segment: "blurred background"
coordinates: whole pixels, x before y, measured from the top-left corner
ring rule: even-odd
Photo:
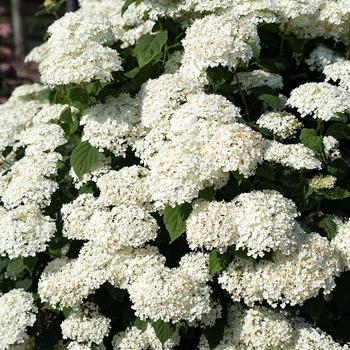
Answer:
[[[57,18],[61,16],[67,11],[73,11],[77,9],[78,5],[77,0],[0,0],[0,103],[4,103],[16,86],[26,83],[30,83],[38,80],[38,74],[34,65],[24,63],[25,56],[36,46],[41,44],[45,38],[46,31],[49,25]]]

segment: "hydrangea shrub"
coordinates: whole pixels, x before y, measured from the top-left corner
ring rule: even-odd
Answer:
[[[128,350],[328,350],[349,349],[350,291],[350,47],[350,8],[348,0],[80,0],[80,10],[64,15],[48,28],[48,40],[29,54],[26,60],[38,63],[41,83],[19,86],[0,108],[0,349],[78,350],[99,349]]]

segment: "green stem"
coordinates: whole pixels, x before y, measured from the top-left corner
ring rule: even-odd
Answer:
[[[10,166],[12,165],[5,159],[6,158],[1,155],[0,158],[1,162],[2,162],[7,165]]]
[[[250,117],[248,105],[245,97],[243,92],[241,88],[241,85],[239,80],[238,75],[235,70],[234,75],[238,88],[241,99],[242,100],[245,111],[246,116],[247,114],[248,120],[250,120]]]
[[[285,39],[282,35],[281,42],[279,52],[279,57],[281,57],[283,53],[283,48],[285,40]]]
[[[166,61],[168,57],[169,59],[168,46],[166,42],[164,46],[163,61],[162,59],[163,65]]]
[[[324,129],[324,124],[323,120],[319,119],[317,121],[317,130],[320,134],[320,136],[323,136],[324,131],[325,127]]]

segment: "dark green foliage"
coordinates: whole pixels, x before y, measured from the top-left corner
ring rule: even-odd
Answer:
[[[98,160],[99,154],[98,150],[90,145],[87,141],[79,143],[74,149],[72,153],[70,158],[70,162],[77,176],[81,176],[93,169],[96,165]]]
[[[134,53],[137,59],[140,69],[149,63],[161,53],[162,48],[167,41],[168,35],[167,31],[162,31],[155,34],[146,34],[141,37],[138,42],[134,50]]]
[[[172,242],[181,236],[185,232],[186,228],[186,220],[190,214],[192,208],[191,204],[185,203],[186,204],[178,205],[174,208],[168,205],[165,207],[163,219],[166,227],[168,231]]]
[[[159,320],[151,323],[157,337],[163,345],[169,338],[170,338],[175,331],[176,327],[175,325],[169,322],[165,322],[161,320]]]

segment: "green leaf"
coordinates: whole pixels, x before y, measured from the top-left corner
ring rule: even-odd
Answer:
[[[67,135],[71,135],[72,134],[76,131],[79,125],[79,121],[77,117],[71,113],[71,111],[70,107],[68,107],[61,113],[60,118],[61,123],[60,124],[63,129]]]
[[[264,87],[260,87],[252,89],[252,92],[254,96],[258,98],[258,100],[260,100],[266,103],[266,104],[274,109],[278,109],[281,107],[282,103],[281,99],[279,97],[276,93],[276,91],[270,87],[266,86],[262,86]]]
[[[83,186],[79,188],[79,194],[94,193],[94,188],[90,185],[92,184],[87,184],[83,185]]]
[[[163,220],[166,227],[168,231],[172,242],[181,236],[185,232],[186,228],[186,221],[190,214],[192,210],[192,206],[188,202],[183,204],[175,206],[177,207],[172,207],[168,205],[165,207],[164,212]]]
[[[226,268],[232,260],[234,256],[234,255],[230,247],[227,251],[222,254],[216,249],[213,250],[209,255],[209,271],[210,275],[213,275],[220,272]]]
[[[140,68],[146,65],[153,60],[156,56],[160,54],[163,47],[167,41],[168,37],[167,31],[162,31],[155,34],[146,34],[141,37],[138,41],[134,50],[134,53],[138,62]]]
[[[233,79],[233,73],[229,71],[227,67],[217,66],[219,67],[208,67],[206,71],[209,83],[210,83],[215,91],[216,91],[224,84]]]
[[[315,151],[321,153],[323,150],[323,141],[322,137],[318,135],[316,130],[312,129],[303,128],[301,131],[299,138],[302,144]]]
[[[9,260],[5,258],[0,258],[0,272],[1,274],[6,267],[7,267]]]
[[[36,256],[34,257],[27,257],[23,258],[23,263],[25,267],[25,269],[30,273],[28,274],[32,275],[38,260],[38,257]]]
[[[332,116],[329,120],[330,122],[332,121],[336,122],[347,123],[348,118],[346,113],[336,113],[336,114]]]
[[[63,308],[62,312],[65,318],[66,318],[72,313],[73,309],[74,308],[68,307],[64,307],[66,308]]]
[[[127,72],[124,73],[124,76],[130,79],[133,79],[140,71],[141,70],[137,67],[136,67],[132,69]]]
[[[235,251],[235,256],[242,259],[250,261],[255,261],[252,257],[248,255],[246,251],[241,249],[239,249]]]
[[[325,198],[332,200],[339,200],[344,199],[350,197],[350,191],[347,190],[339,187],[334,187],[334,188],[326,190],[317,191],[317,193]]]
[[[249,44],[252,50],[254,59],[257,61],[259,61],[260,55],[260,49],[256,44],[255,42],[253,42],[249,43]]]
[[[344,123],[334,123],[327,129],[326,134],[326,135],[335,137],[336,139],[340,140],[344,140],[349,139],[350,135],[350,126]]]
[[[314,191],[313,189],[309,187],[305,193],[304,198],[304,199],[308,199],[314,192]]]
[[[327,165],[327,171],[332,175],[338,178],[341,178],[345,179],[348,177],[350,170],[350,168],[348,162],[343,159],[339,158],[334,160]]]
[[[318,226],[324,230],[326,232],[329,239],[333,239],[336,236],[337,232],[337,226],[335,222],[330,218],[329,217],[325,217],[319,222]]]
[[[69,91],[69,99],[73,101],[77,101],[83,104],[87,104],[89,101],[89,97],[87,91],[81,87],[76,86]]]
[[[325,308],[324,301],[321,297],[317,297],[305,301],[302,307],[312,320],[316,323],[320,318]]]
[[[304,40],[302,40],[293,35],[289,37],[286,40],[290,48],[294,51],[300,53],[303,51],[303,46]]]
[[[7,266],[7,270],[10,274],[15,275],[17,275],[22,272],[25,268],[25,267],[22,256],[11,260],[9,262]]]
[[[279,73],[287,68],[288,64],[287,59],[283,57],[279,58],[273,57],[274,58],[266,57],[265,58],[261,58],[259,64],[267,70],[273,73]]]
[[[279,96],[268,94],[263,94],[258,97],[259,100],[263,101],[272,108],[274,109],[278,109],[281,107],[282,103],[282,102]]]
[[[70,160],[72,166],[77,176],[80,177],[87,173],[95,167],[98,161],[99,153],[97,149],[89,144],[87,141],[79,143],[74,149],[71,155]]]
[[[199,191],[198,197],[204,199],[208,201],[212,201],[213,200],[215,195],[215,191],[213,187],[208,187]]]
[[[263,163],[257,168],[256,172],[256,176],[259,177],[267,179],[273,181],[275,181],[275,176],[274,167],[270,164]]]
[[[159,321],[152,322],[152,325],[156,335],[160,342],[163,344],[172,336],[175,331],[176,327],[175,325],[169,322],[165,322],[161,320],[157,320]]]
[[[239,186],[240,186],[243,180],[245,179],[243,175],[237,171],[233,171],[232,174],[236,180]]]
[[[5,158],[13,151],[13,147],[7,146],[2,152],[2,156]]]
[[[139,330],[144,331],[148,328],[147,327],[148,321],[142,320],[141,320],[138,318],[136,318],[133,323],[133,325],[139,329]]]
[[[206,328],[204,331],[204,334],[209,344],[209,349],[214,349],[219,343],[223,337],[225,324],[224,318],[223,317],[221,318],[216,320],[214,326]]]
[[[16,281],[15,285],[17,289],[18,288],[21,288],[27,291],[31,286],[32,284],[32,280],[30,278],[26,278],[26,279]]]

